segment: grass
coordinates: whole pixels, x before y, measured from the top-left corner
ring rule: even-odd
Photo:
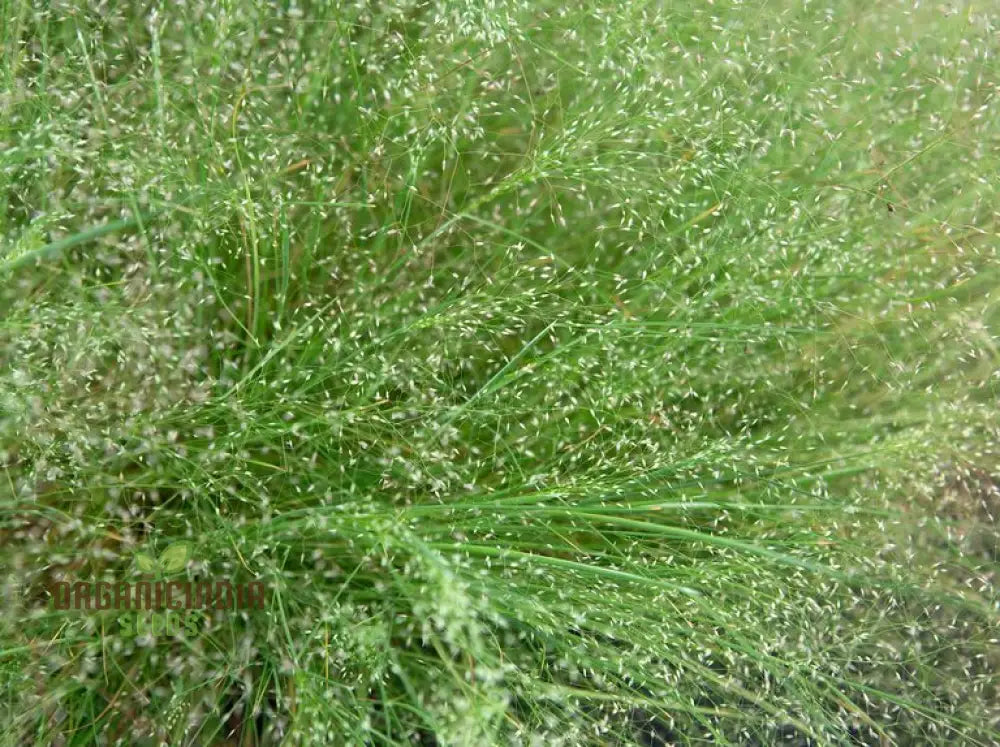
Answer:
[[[997,559],[998,194],[1000,113],[995,19],[984,4],[840,3],[508,3],[443,0],[398,3],[40,4],[3,0],[0,16],[0,540],[4,604],[0,624],[0,733],[7,744],[994,744],[1000,739]],[[55,609],[56,584],[140,581],[137,561],[180,541],[192,556],[175,581],[265,582],[265,609],[171,611],[194,626],[175,635],[133,633],[155,610]]]

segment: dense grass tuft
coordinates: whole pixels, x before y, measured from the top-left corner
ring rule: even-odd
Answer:
[[[996,17],[985,4],[737,2],[304,2],[46,3],[8,0],[0,5],[0,560],[0,731],[6,744],[991,744],[1000,740],[998,595],[998,199],[1000,99]],[[129,635],[120,610],[56,610],[51,595],[59,582],[134,581],[169,544],[176,542],[182,580],[265,581],[266,609],[210,610],[190,633]]]

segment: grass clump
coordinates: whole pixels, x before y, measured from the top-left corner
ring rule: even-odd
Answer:
[[[995,19],[973,4],[944,9],[903,3],[554,3],[436,2],[263,4],[4,3],[0,100],[0,357],[0,534],[5,586],[0,631],[0,731],[11,744],[340,744],[988,744],[998,740],[996,547],[997,187],[999,133]],[[160,636],[128,627],[153,611],[55,610],[57,584],[135,581],[163,548],[180,541],[192,556],[174,581],[265,582],[264,609],[204,610],[192,629]]]

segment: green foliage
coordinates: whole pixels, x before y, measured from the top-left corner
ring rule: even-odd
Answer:
[[[11,743],[350,744],[864,743],[991,744],[1000,740],[997,568],[998,196],[1000,129],[996,21],[985,4],[672,2],[232,2],[31,4],[0,3],[0,567],[6,576],[0,627],[0,736]],[[267,610],[215,611],[192,637],[121,637],[99,610],[53,612],[47,595],[55,582],[132,580],[135,573],[267,583]]]

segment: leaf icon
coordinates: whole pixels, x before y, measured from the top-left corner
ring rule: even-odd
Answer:
[[[154,558],[145,553],[139,552],[135,556],[136,564],[140,572],[147,573],[151,573],[155,571],[158,565]]]
[[[176,542],[164,549],[159,558],[160,564],[165,573],[175,573],[184,569],[190,556],[190,544],[186,542]]]

